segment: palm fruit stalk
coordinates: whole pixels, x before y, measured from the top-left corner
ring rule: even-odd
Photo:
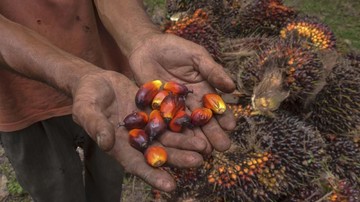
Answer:
[[[208,52],[217,60],[219,61],[219,49],[220,51],[219,45],[220,37],[219,33],[212,28],[208,20],[208,14],[204,11],[198,8],[193,14],[187,15],[181,18],[177,21],[170,25],[165,31],[165,33],[174,34],[183,38],[189,40],[205,47]]]
[[[320,49],[334,49],[336,46],[336,39],[334,34],[330,28],[324,24],[321,23],[314,19],[310,19],[308,16],[304,18],[299,18],[288,23],[281,29],[280,34],[281,38],[285,38],[289,37],[293,35],[303,38],[307,43],[305,44]]]
[[[321,131],[325,133],[343,134],[359,128],[360,122],[360,70],[359,66],[354,65],[348,60],[344,60],[339,62],[326,79],[326,84],[323,88],[317,95],[314,101],[310,106],[310,116],[308,121],[317,127]]]
[[[255,103],[262,103],[261,100],[264,100],[270,104],[266,106],[257,106],[257,108],[263,108],[264,110],[275,111],[283,100],[296,104],[295,108],[303,107],[308,98],[317,92],[319,88],[323,86],[327,71],[324,67],[323,62],[318,52],[302,46],[300,41],[295,40],[280,40],[275,42],[264,50],[259,52],[257,57],[245,63],[239,70],[237,79],[238,89],[253,97]]]

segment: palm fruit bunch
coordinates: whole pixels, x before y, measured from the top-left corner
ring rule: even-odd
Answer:
[[[312,95],[323,84],[327,70],[325,69],[321,58],[318,52],[302,46],[300,41],[287,39],[289,40],[278,40],[263,50],[258,52],[258,56],[249,60],[242,66],[239,69],[237,80],[238,90],[252,97],[254,108],[262,112],[271,111],[278,109],[281,103],[285,100],[291,103],[296,103],[299,108],[299,103],[304,104],[308,97]]]
[[[208,14],[202,9],[197,9],[194,13],[190,15],[186,15],[174,22],[165,30],[165,33],[174,34],[183,38],[189,40],[205,47],[210,54],[216,59],[220,58],[219,57],[219,49],[220,51],[219,44],[219,33],[214,29],[212,27],[209,22],[208,18]]]
[[[279,30],[288,22],[296,18],[298,13],[292,8],[288,7],[284,5],[282,0],[252,0],[246,4],[242,7],[236,20],[237,25],[237,29],[241,32],[241,35],[247,35],[255,33],[260,33],[272,35],[274,34],[278,34]]]
[[[360,188],[360,149],[359,145],[356,141],[353,136],[337,135],[326,135],[326,150],[327,154],[329,154],[331,158],[329,162],[329,166],[331,171],[342,178],[350,179],[349,180],[352,184],[356,184]]]
[[[315,99],[309,107],[311,112],[308,120],[321,131],[327,133],[342,134],[350,132],[359,127],[360,123],[360,67],[352,65],[351,61],[347,60],[341,60],[332,70],[326,79],[326,83],[319,93],[316,95]]]
[[[205,159],[204,165],[199,168],[187,169],[179,169],[169,168],[170,172],[176,180],[178,187],[175,193],[173,193],[168,201],[173,201],[177,198],[190,199],[197,201],[273,201],[281,199],[284,196],[294,194],[294,191],[310,180],[317,176],[317,171],[321,166],[325,153],[323,148],[324,144],[320,134],[311,126],[303,122],[297,117],[291,116],[285,113],[279,113],[276,119],[269,118],[265,116],[259,115],[254,116],[247,113],[243,114],[239,120],[237,129],[229,133],[233,143],[232,146],[228,151],[221,153],[215,152],[209,157]]]
[[[151,145],[153,141],[161,135],[168,129],[173,132],[183,132],[186,127],[200,127],[208,123],[213,116],[213,114],[223,114],[226,109],[226,105],[220,96],[215,93],[204,94],[202,98],[203,103],[203,107],[192,110],[191,115],[186,113],[186,105],[185,103],[187,94],[194,93],[184,85],[173,81],[169,81],[164,84],[161,80],[154,80],[146,83],[141,86],[136,94],[135,99],[136,106],[143,111],[136,111],[126,116],[120,124],[119,122],[119,127],[125,127],[129,132],[129,144],[139,151],[143,152],[148,164],[154,167],[160,167],[167,161],[167,154],[165,149],[159,146]],[[151,113],[148,115],[144,110],[151,109]]]
[[[234,81],[236,84],[236,79],[239,69],[246,61],[250,60],[255,57],[257,57],[257,54],[259,51],[264,49],[272,43],[275,39],[267,37],[259,36],[252,36],[248,37],[232,39],[227,39],[223,40],[220,44],[221,50],[220,60],[224,68]]]
[[[323,49],[334,49],[336,46],[336,40],[334,34],[329,27],[313,19],[308,18],[300,18],[292,21],[287,24],[281,29],[280,34],[281,38],[286,38],[291,35],[295,35],[305,39],[307,43],[316,48]]]
[[[324,201],[329,202],[355,202],[360,200],[360,190],[356,188],[356,186],[346,179],[340,178],[329,171],[325,171],[319,178],[315,180],[309,185],[298,190],[297,193],[283,200],[285,202],[301,202],[305,201],[310,202]]]

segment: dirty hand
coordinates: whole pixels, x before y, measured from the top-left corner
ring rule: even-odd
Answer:
[[[165,81],[175,81],[185,85],[195,93],[188,94],[187,103],[189,110],[193,110],[202,106],[202,95],[215,92],[215,88],[225,92],[231,92],[235,89],[235,85],[220,65],[216,63],[205,49],[201,46],[177,36],[169,34],[153,34],[140,42],[129,56],[129,61],[136,80],[139,85],[151,80],[158,79]],[[227,150],[230,146],[230,141],[224,131],[233,129],[236,125],[233,117],[228,110],[225,114],[218,116],[200,129],[196,129],[192,131],[196,137],[200,137],[207,142],[205,153],[210,153],[213,147],[219,151]],[[162,142],[165,144],[168,142]]]
[[[73,117],[76,122],[81,125],[101,149],[105,151],[117,160],[126,171],[138,176],[155,188],[165,191],[170,191],[174,190],[176,185],[174,179],[166,172],[162,170],[153,168],[147,164],[142,153],[131,146],[128,140],[128,132],[125,127],[118,127],[118,123],[122,121],[127,115],[137,110],[135,103],[135,95],[138,89],[136,85],[126,77],[118,73],[110,71],[101,70],[88,74],[82,77],[73,91]],[[171,134],[167,132],[163,139],[179,146],[176,148],[167,147],[159,142],[153,142],[155,144],[164,146],[168,154],[168,164],[178,167],[195,167],[200,165],[203,161],[202,157],[198,152],[203,150],[204,144],[200,144],[196,143],[196,137],[188,138],[180,134]]]

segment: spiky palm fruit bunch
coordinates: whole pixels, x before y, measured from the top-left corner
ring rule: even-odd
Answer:
[[[301,41],[293,40],[279,40],[258,53],[258,56],[248,61],[239,69],[237,81],[239,91],[243,92],[253,97],[253,103],[258,105],[254,107],[266,111],[273,111],[277,109],[284,100],[294,103],[304,103],[308,97],[312,95],[324,82],[326,70],[324,69],[323,64],[318,52],[302,46]]]
[[[297,193],[291,196],[284,200],[284,202],[304,202],[302,201],[313,202],[321,201],[330,202],[355,202],[360,200],[360,189],[350,182],[349,180],[340,178],[328,171],[315,180],[309,185],[298,190]]]
[[[280,30],[280,35],[282,38],[286,38],[292,35],[295,35],[304,38],[310,45],[320,49],[334,49],[336,45],[336,41],[334,33],[333,33],[329,27],[321,23],[314,21],[316,20],[310,20],[309,18],[306,18],[302,19],[298,19],[290,22]]]
[[[181,37],[194,42],[205,47],[210,54],[216,59],[218,59],[220,54],[219,51],[220,49],[219,44],[219,40],[220,35],[212,28],[208,21],[208,14],[201,9],[197,9],[192,15],[181,18],[168,28],[165,31],[165,33],[174,34]]]
[[[175,201],[175,199],[192,199],[196,201],[273,201],[278,200],[284,196],[294,194],[295,190],[317,175],[317,171],[320,167],[324,156],[323,141],[315,129],[300,120],[285,113],[279,113],[276,119],[272,119],[264,116],[248,116],[246,113],[238,122],[239,124],[236,130],[229,134],[233,142],[231,148],[227,151],[223,153],[215,152],[210,157],[206,159],[204,165],[196,169],[178,169],[172,168],[167,170],[176,178],[178,187],[175,193],[172,194],[168,201]]]
[[[284,172],[282,174],[285,180],[276,179],[276,181],[282,185],[276,187],[275,191],[268,188],[264,188],[265,196],[272,196],[266,200],[275,200],[282,195],[291,195],[295,189],[308,181],[317,175],[317,171],[321,166],[325,154],[324,149],[324,143],[320,134],[311,126],[305,123],[299,118],[289,115],[288,113],[279,111],[276,115],[276,118],[271,118],[261,115],[251,116],[238,121],[238,125],[236,130],[230,134],[232,141],[239,145],[250,145],[258,151],[260,150],[265,151],[276,157],[277,165],[281,165]],[[252,184],[261,182],[259,176],[255,177]],[[252,200],[263,200],[256,198],[252,198]]]
[[[265,49],[268,46],[275,40],[274,38],[259,36],[253,36],[247,37],[242,38],[232,39],[227,38],[220,43],[221,55],[220,54],[222,64],[225,69],[230,76],[236,83],[237,72],[238,74],[239,69],[247,60],[251,60],[252,58],[257,57],[257,53],[261,50]]]
[[[252,0],[242,7],[237,18],[234,19],[237,26],[238,31],[240,31],[242,35],[247,35],[255,32],[256,33],[277,34],[284,25],[288,22],[296,18],[297,12],[292,8],[288,7],[284,5],[282,0]]]
[[[353,184],[357,184],[360,189],[360,147],[352,136],[338,135],[326,135],[326,152],[330,155],[331,159],[329,163],[329,166],[332,171],[340,177],[349,179]]]
[[[344,60],[338,63],[326,79],[326,84],[316,96],[314,101],[310,106],[311,113],[308,120],[321,131],[326,133],[343,134],[354,130],[359,127],[360,123],[360,68],[356,66],[352,66],[350,61]]]

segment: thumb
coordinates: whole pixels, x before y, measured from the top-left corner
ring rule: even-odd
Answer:
[[[205,48],[201,47],[200,49],[196,50],[192,49],[197,52],[191,55],[193,55],[193,62],[195,66],[202,76],[204,78],[215,88],[216,88],[226,93],[230,93],[234,91],[236,86],[235,85],[233,81],[226,72],[225,72],[223,67],[219,64],[215,62],[211,56],[206,50]]]
[[[108,121],[106,117],[101,111],[102,110],[97,110],[96,106],[88,107],[90,106],[82,103],[80,104],[75,103],[73,106],[73,117],[74,121],[83,127],[84,129],[90,136],[98,145],[102,150],[107,151],[111,150],[113,148],[115,141],[115,130],[112,124]]]

